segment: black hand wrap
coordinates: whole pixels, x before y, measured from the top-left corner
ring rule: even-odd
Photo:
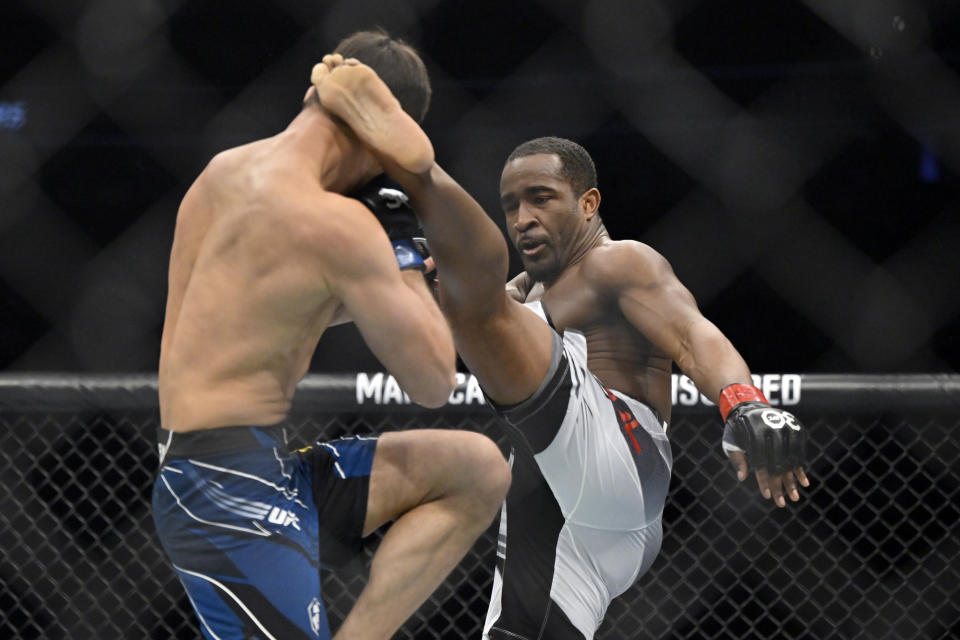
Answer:
[[[422,230],[405,193],[384,175],[380,175],[349,196],[360,201],[372,211],[385,230],[392,244],[400,269],[412,269],[425,270],[424,258],[413,239],[418,236],[422,236]]]
[[[748,385],[731,385],[722,389],[719,406],[725,421],[723,436],[723,447],[725,451],[744,451],[750,470],[765,469],[773,475],[805,465],[806,430],[792,413],[769,405],[759,390]]]

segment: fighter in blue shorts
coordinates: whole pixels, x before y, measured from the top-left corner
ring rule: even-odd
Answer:
[[[327,625],[320,586],[320,566],[338,566],[359,552],[366,513],[370,474],[378,439],[371,437],[357,437],[322,443],[292,452],[288,450],[283,428],[229,427],[178,434],[161,429],[158,438],[166,449],[153,495],[153,509],[159,537],[198,615],[203,630],[210,638],[308,638],[325,637]]]
[[[288,451],[281,425],[322,334],[330,325],[352,320],[370,348],[414,402],[433,407],[443,405],[455,384],[455,355],[451,333],[423,277],[429,265],[417,252],[410,236],[417,222],[396,192],[370,181],[383,171],[379,162],[320,102],[313,86],[306,91],[302,110],[279,135],[222,152],[214,157],[188,190],[179,208],[170,261],[169,286],[158,374],[161,428],[158,438],[162,463],[153,492],[154,518],[162,545],[186,590],[205,637],[218,640],[330,638],[320,587],[319,567],[349,559],[361,537],[392,521],[374,556],[366,586],[334,638],[388,639],[441,582],[492,520],[510,482],[509,467],[493,441],[470,432],[414,430],[317,444],[299,451]],[[396,112],[399,123],[424,118],[431,93],[424,65],[413,49],[381,32],[359,32],[341,42],[337,51],[373,65],[401,99]],[[331,66],[343,61],[339,54],[325,57]]]
[[[721,441],[742,481],[753,467],[761,492],[782,507],[786,499],[799,500],[798,486],[809,484],[802,467],[805,431],[793,415],[769,405],[753,385],[747,364],[720,331],[700,313],[693,298],[661,255],[641,242],[612,240],[599,217],[600,196],[593,159],[578,143],[558,138],[540,138],[520,144],[507,159],[500,179],[500,199],[508,234],[526,270],[507,284],[508,252],[497,224],[433,161],[433,148],[415,122],[399,133],[388,89],[368,67],[344,63],[317,79],[321,102],[344,121],[382,161],[387,172],[408,193],[438,267],[440,304],[451,324],[458,351],[497,409],[513,445],[513,481],[501,518],[500,559],[484,636],[496,640],[580,640],[592,638],[611,600],[637,580],[650,565],[660,546],[660,518],[666,496],[671,456],[665,436],[671,408],[670,376],[674,363],[719,407],[726,425]]]

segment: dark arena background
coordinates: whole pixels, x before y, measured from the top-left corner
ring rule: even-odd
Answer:
[[[679,378],[670,432],[676,467],[665,513],[665,545],[651,572],[613,605],[598,638],[938,639],[960,637],[960,424],[960,3],[946,0],[780,0],[737,2],[698,0],[487,1],[421,0],[191,0],[5,0],[0,12],[0,638],[200,638],[186,595],[158,550],[148,506],[155,467],[156,370],[165,299],[167,262],[178,203],[194,177],[217,151],[276,133],[297,113],[313,62],[350,31],[378,25],[420,48],[434,82],[434,100],[425,124],[441,162],[502,225],[497,187],[504,158],[517,143],[544,134],[571,138],[586,146],[597,162],[604,220],[612,236],[645,241],[666,256],[707,315],[732,339],[774,400],[790,407],[811,430],[810,491],[781,511],[761,499],[754,487],[738,487],[719,450],[720,418]],[[406,404],[351,327],[341,327],[322,340],[290,421],[300,440],[423,426],[476,428],[496,436],[487,410],[477,402],[468,378],[446,409],[430,412]],[[494,539],[491,531],[401,633],[399,638],[477,638],[489,589]],[[339,574],[325,575],[326,599],[334,627],[363,583],[363,558]]]

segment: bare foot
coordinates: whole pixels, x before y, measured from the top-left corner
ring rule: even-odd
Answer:
[[[370,149],[390,162],[407,171],[418,174],[428,171],[434,163],[434,151],[429,139],[414,119],[405,112],[387,87],[373,70],[353,59],[344,59],[338,54],[330,54],[312,69],[311,81],[316,87],[321,104],[335,115],[341,118]]]

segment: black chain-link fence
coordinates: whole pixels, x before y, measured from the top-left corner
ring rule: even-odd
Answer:
[[[714,408],[676,406],[670,432],[675,459],[674,477],[665,513],[663,550],[651,570],[633,589],[613,603],[598,638],[759,638],[922,639],[960,636],[960,535],[954,530],[960,513],[960,376],[841,377],[802,376],[802,386],[790,393],[812,436],[809,471],[813,484],[798,503],[779,510],[760,498],[754,486],[738,487],[719,450],[720,421]],[[0,638],[200,638],[200,633],[183,590],[161,553],[153,530],[149,497],[157,460],[153,432],[157,420],[155,387],[151,378],[33,378],[0,376]],[[433,413],[394,403],[385,387],[359,389],[351,375],[310,378],[301,388],[291,423],[300,441],[412,427],[463,427],[495,434],[487,409],[467,401]],[[495,537],[492,528],[403,630],[397,638],[479,638],[490,587]],[[330,623],[335,629],[364,583],[365,557],[344,570],[324,576]]]

